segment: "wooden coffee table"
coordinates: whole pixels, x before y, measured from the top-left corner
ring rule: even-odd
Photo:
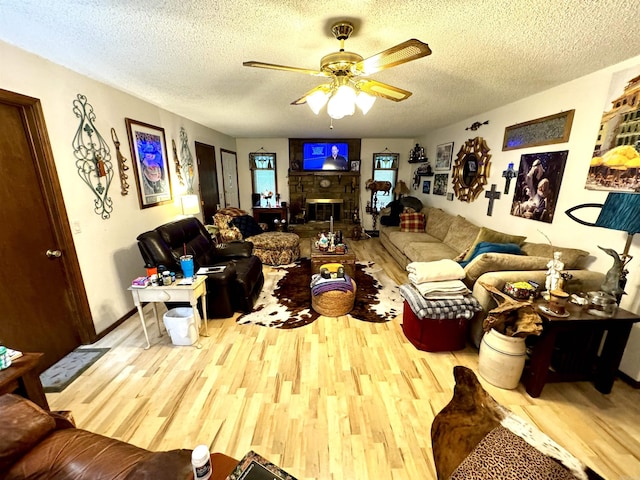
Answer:
[[[340,254],[320,251],[315,245],[316,238],[311,238],[310,241],[311,263],[312,267],[312,273],[319,273],[321,265],[328,263],[340,263],[345,267],[345,271],[350,277],[354,278],[355,272],[356,257],[354,252],[349,249],[348,245],[345,241],[346,253]]]

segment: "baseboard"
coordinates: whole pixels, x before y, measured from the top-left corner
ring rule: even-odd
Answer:
[[[138,312],[136,307],[128,312],[126,314],[111,325],[109,327],[98,334],[95,341],[97,341],[101,339],[114,330],[130,317]]]
[[[622,371],[618,371],[618,376],[624,381],[631,386],[636,389],[640,388],[640,381],[638,381],[629,376],[623,372]]]

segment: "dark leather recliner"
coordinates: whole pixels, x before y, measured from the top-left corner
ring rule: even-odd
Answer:
[[[203,266],[227,265],[225,272],[217,274],[209,274],[206,282],[207,288],[207,318],[224,318],[232,316],[235,311],[248,312],[252,310],[264,283],[264,277],[262,271],[262,263],[259,258],[252,254],[253,244],[245,241],[231,242],[220,248],[215,246],[209,233],[201,222],[196,217],[189,217],[162,225],[153,230],[141,234],[137,238],[139,248],[146,265],[151,266],[163,265],[171,271],[181,272],[179,258],[185,251],[194,257],[194,265],[196,270]]]

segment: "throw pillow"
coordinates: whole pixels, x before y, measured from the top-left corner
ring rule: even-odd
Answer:
[[[469,260],[460,262],[460,266],[464,267],[477,257],[485,253],[501,253],[518,255],[522,255],[522,251],[518,245],[513,243],[501,243],[481,242],[477,244],[472,253]]]
[[[243,239],[256,235],[264,232],[259,225],[253,217],[249,215],[241,215],[233,218],[230,223],[235,226],[240,230]]]
[[[404,208],[400,201],[392,201],[385,207],[389,209],[388,215],[381,216],[380,221],[381,225],[390,226],[396,226],[400,225],[400,215]]]
[[[487,242],[504,244],[511,243],[520,246],[524,243],[526,236],[522,236],[512,235],[497,231],[484,227],[482,227],[471,247],[470,253],[465,257],[465,261],[469,261],[476,245],[481,242]]]
[[[231,216],[232,217],[244,215],[247,215],[247,212],[238,208],[232,207],[225,207],[225,208],[218,210],[217,214],[218,213]]]
[[[423,213],[401,213],[400,216],[400,232],[424,232],[425,228],[425,219]]]
[[[419,212],[422,210],[423,206],[422,202],[417,198],[415,197],[408,196],[406,197],[402,197],[400,200],[400,204],[401,202],[402,206],[412,208],[415,212]]]

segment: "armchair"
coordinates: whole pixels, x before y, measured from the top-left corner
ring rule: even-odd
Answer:
[[[249,242],[239,241],[217,246],[204,226],[197,218],[190,217],[162,225],[137,237],[138,247],[147,266],[163,265],[172,271],[181,271],[179,258],[185,251],[194,257],[195,271],[202,266],[227,265],[223,273],[209,274],[207,280],[207,318],[224,318],[232,316],[235,311],[251,312],[264,283],[261,260],[253,254],[253,244]]]

